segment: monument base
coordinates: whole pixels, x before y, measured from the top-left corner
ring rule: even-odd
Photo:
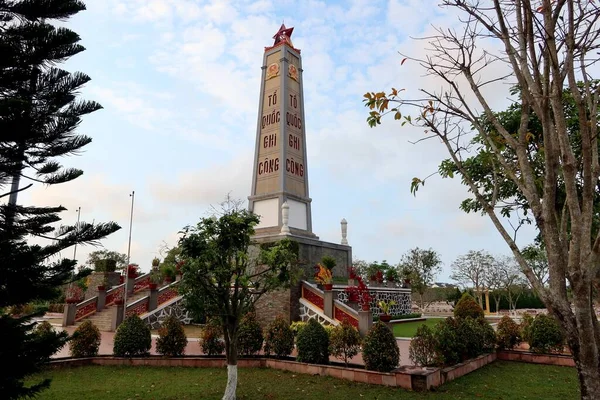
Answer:
[[[352,250],[351,246],[327,242],[316,239],[290,234],[283,235],[279,234],[263,235],[254,235],[253,239],[258,245],[276,242],[286,238],[298,243],[298,256],[299,264],[303,271],[301,279],[310,279],[315,273],[314,267],[325,256],[333,257],[336,261],[336,265],[333,270],[334,277],[347,278],[348,272],[347,267],[352,265]],[[298,281],[292,288],[265,294],[256,304],[256,314],[261,325],[265,326],[278,316],[282,316],[289,322],[299,320],[299,301],[301,294],[301,285]]]

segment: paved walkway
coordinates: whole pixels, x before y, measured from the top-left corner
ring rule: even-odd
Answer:
[[[114,338],[115,332],[101,332],[101,341],[99,351],[99,355],[111,355],[113,351]],[[413,365],[408,357],[410,340],[399,339],[397,341],[400,351],[400,365]],[[186,355],[203,355],[199,341],[197,338],[188,338],[188,343],[185,352]],[[64,357],[70,357],[68,344],[58,352],[54,354],[53,358]],[[356,364],[364,364],[361,354],[360,353],[349,362]],[[151,354],[156,356],[156,337],[152,337],[152,343]],[[70,334],[74,333],[75,328],[73,325],[65,328],[57,327],[57,329],[64,329]],[[334,357],[330,357],[330,361],[340,362],[341,360],[337,359]],[[296,355],[295,349],[292,355]]]

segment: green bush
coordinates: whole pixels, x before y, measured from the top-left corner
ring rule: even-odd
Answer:
[[[97,355],[101,339],[101,335],[99,329],[89,320],[85,320],[74,332],[69,343],[70,352],[72,357],[92,357]]]
[[[149,327],[135,314],[126,318],[117,329],[114,339],[113,354],[116,356],[124,357],[147,356],[149,353],[151,346],[151,333]]]
[[[51,324],[47,321],[42,321],[36,325],[35,330],[34,329],[35,334],[41,337],[47,336],[53,334],[54,334],[54,330]]]
[[[428,367],[436,365],[438,361],[436,355],[436,340],[434,331],[424,324],[418,328],[416,333],[410,343],[409,350],[409,357],[413,362],[416,365],[423,367]]]
[[[484,339],[483,330],[480,323],[472,318],[468,317],[463,319],[458,319],[458,335],[457,335],[463,346],[463,351],[461,355],[461,361],[473,358],[479,355],[483,352],[484,344]]]
[[[434,335],[436,346],[436,355],[439,364],[446,365],[453,365],[462,361],[462,356],[464,352],[464,343],[460,337],[458,336],[459,324],[457,319],[450,317],[441,321],[435,326]]]
[[[343,321],[340,325],[334,327],[330,335],[330,353],[337,358],[343,360],[346,365],[348,364],[348,360],[357,355],[360,350],[361,342],[361,338],[358,330],[347,321]]]
[[[376,322],[366,335],[363,341],[363,350],[362,355],[367,369],[382,372],[388,372],[396,368],[399,362],[400,352],[395,338],[391,330],[383,322]]]
[[[223,339],[221,339],[222,333],[222,329],[216,320],[212,319],[214,320],[209,320],[202,330],[201,335],[201,348],[203,353],[211,356],[215,355],[219,355],[223,353],[225,349],[225,343]]]
[[[335,327],[334,325],[323,325],[323,327],[325,330],[329,338],[330,338],[332,334]]]
[[[532,352],[543,353],[562,352],[564,345],[564,336],[558,323],[552,316],[541,314],[536,316],[531,325],[530,340],[529,344]]]
[[[520,329],[521,337],[525,342],[530,343],[531,339],[531,328],[534,318],[529,314],[526,313],[522,315],[522,321],[521,319]]]
[[[479,325],[480,332],[483,338],[482,342],[482,346],[480,354],[485,353],[489,353],[495,350],[497,343],[497,337],[496,333],[491,325],[484,319],[478,319],[477,321]]]
[[[181,356],[185,353],[185,349],[187,345],[187,338],[182,325],[178,318],[170,314],[163,322],[162,325],[158,330],[159,336],[156,343],[156,349],[158,353],[166,356],[173,357]]]
[[[242,319],[240,323],[238,335],[238,352],[243,355],[252,355],[258,353],[262,348],[264,338],[263,337],[262,329],[256,318],[256,313],[247,313]]]
[[[296,361],[317,364],[327,364],[329,359],[329,337],[327,332],[323,326],[314,319],[310,319],[305,328],[301,330],[297,337],[296,344],[298,353]]]
[[[294,346],[294,335],[289,325],[283,317],[277,317],[268,325],[267,332],[265,339],[265,345],[264,350],[267,355],[274,354],[279,357],[287,356],[292,353]]]
[[[307,323],[303,321],[295,321],[291,323],[290,328],[292,331],[294,335],[296,338],[300,331],[306,327]]]
[[[330,270],[333,270],[337,263],[334,257],[330,256],[323,256],[321,260],[321,264],[326,268]]]
[[[518,324],[511,318],[505,314],[500,321],[497,326],[497,343],[500,349],[512,349],[519,344],[520,344],[521,340],[520,328]]]
[[[464,293],[461,298],[456,305],[453,312],[455,318],[459,319],[469,317],[473,319],[484,318],[484,314],[483,310],[471,295]]]

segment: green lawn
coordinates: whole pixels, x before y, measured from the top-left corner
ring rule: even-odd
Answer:
[[[393,332],[396,337],[412,337],[416,334],[417,328],[424,324],[429,326],[431,328],[437,324],[443,318],[429,318],[425,321],[421,321],[401,323],[393,324]]]
[[[575,368],[549,366],[498,361],[439,388],[436,392],[426,393],[409,392],[402,389],[354,383],[327,377],[315,376],[268,369],[239,369],[238,400],[262,399],[328,399],[332,400],[353,398],[378,399],[518,399],[575,399],[579,397],[577,376]],[[36,399],[84,399],[88,400],[143,399],[220,399],[227,379],[226,369],[170,367],[111,367],[92,366],[46,372],[35,378],[49,377],[54,378],[51,387]]]

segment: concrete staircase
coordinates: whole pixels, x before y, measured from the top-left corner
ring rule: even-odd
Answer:
[[[96,312],[89,316],[75,323],[75,327],[81,325],[84,321],[89,320],[101,331],[111,331],[111,326],[114,304],[106,307],[102,310],[100,312]],[[140,299],[149,295],[150,291],[147,289],[134,294],[127,297],[127,302],[129,306],[134,302]]]

